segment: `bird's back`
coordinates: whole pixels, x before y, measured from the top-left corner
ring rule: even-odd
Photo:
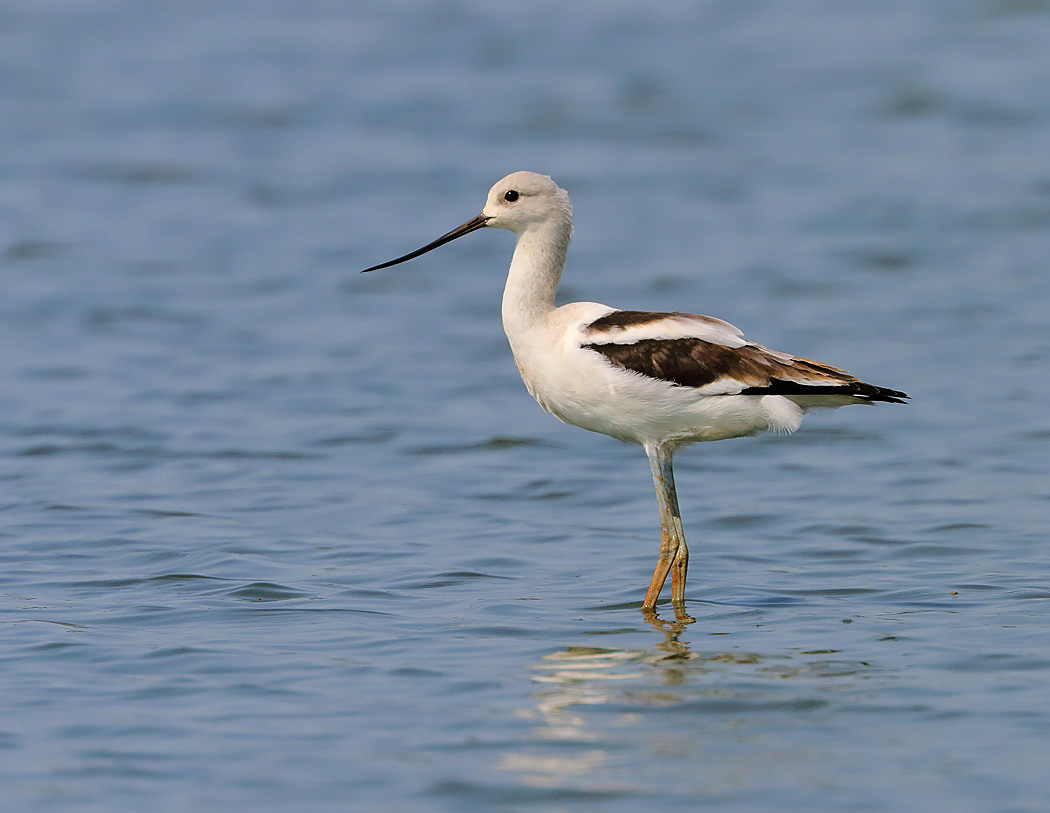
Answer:
[[[512,344],[518,366],[528,389],[543,407],[564,421],[625,440],[642,443],[687,442],[722,439],[768,430],[795,431],[805,409],[882,401],[900,403],[907,397],[899,391],[873,386],[836,367],[771,350],[747,341],[736,327],[716,318],[690,314],[616,310],[597,303],[575,303],[553,310],[546,321]]]

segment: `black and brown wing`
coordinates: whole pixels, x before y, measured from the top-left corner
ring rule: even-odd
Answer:
[[[906,393],[869,384],[836,367],[774,351],[746,341],[735,327],[719,320],[690,314],[615,311],[592,322],[585,330],[586,340],[581,346],[602,355],[612,364],[624,370],[683,387],[694,388],[707,395],[781,395],[798,398],[820,397],[849,398],[871,402],[905,403]]]

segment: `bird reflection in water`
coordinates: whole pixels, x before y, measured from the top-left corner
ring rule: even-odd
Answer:
[[[651,686],[654,667],[659,670],[658,682],[667,688],[685,684],[686,673],[677,665],[698,657],[680,637],[689,622],[664,622],[652,613],[646,619],[666,637],[652,649],[612,649],[596,647],[574,646],[544,656],[541,663],[535,665],[531,680],[546,687],[532,696],[536,707],[519,711],[520,717],[538,722],[532,732],[535,742],[556,745],[562,743],[599,743],[604,737],[603,732],[588,727],[588,720],[580,710],[584,706],[612,706],[627,702],[665,705],[679,700],[673,693],[650,688],[642,690],[645,699],[638,697],[638,682]],[[609,756],[605,749],[597,747],[580,752],[566,753],[559,750],[508,753],[499,764],[499,768],[521,774],[522,783],[537,787],[567,787],[605,792],[632,789],[618,786],[619,781],[608,766]],[[637,712],[628,712],[614,719],[613,727],[630,727],[638,716]]]
[[[727,640],[708,629],[700,633],[707,642],[721,641],[723,648],[697,652],[685,637],[689,624],[649,619],[662,639],[648,647],[618,648],[572,646],[547,655],[532,668],[531,680],[537,685],[529,706],[517,713],[534,725],[519,747],[502,757],[497,767],[517,774],[522,785],[574,793],[629,796],[676,784],[716,794],[744,791],[767,779],[763,772],[773,763],[789,777],[795,765],[810,757],[798,751],[796,740],[779,737],[786,725],[810,723],[840,697],[853,698],[880,670],[872,663],[844,658],[839,650],[796,648],[760,653],[746,646],[757,639],[742,629]],[[763,743],[768,760],[755,761],[751,756],[756,743]]]

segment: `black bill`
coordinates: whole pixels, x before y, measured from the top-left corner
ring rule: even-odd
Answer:
[[[401,257],[363,270],[362,273],[378,270],[408,261],[478,229],[485,227],[490,218],[482,213],[461,225],[430,243]]]

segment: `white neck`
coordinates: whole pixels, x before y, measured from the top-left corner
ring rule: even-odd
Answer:
[[[519,234],[510,267],[502,303],[502,317],[505,331],[513,347],[533,327],[543,322],[555,308],[555,295],[562,272],[572,231],[571,218],[557,218],[533,226]]]

